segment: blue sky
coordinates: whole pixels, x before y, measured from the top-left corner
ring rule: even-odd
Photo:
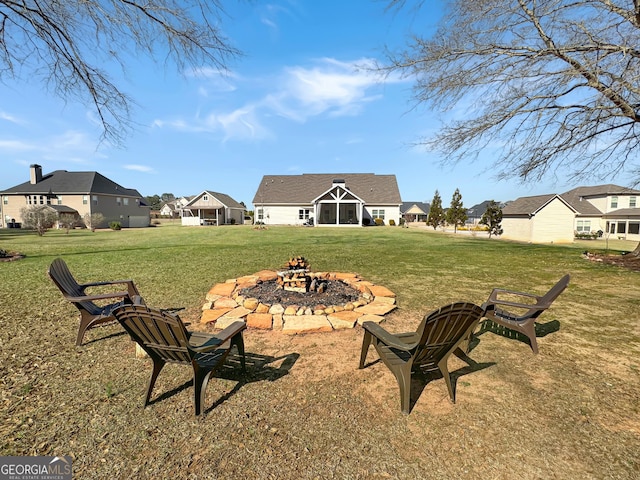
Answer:
[[[60,169],[72,171],[97,171],[127,188],[135,188],[143,195],[171,193],[177,196],[198,194],[204,190],[223,192],[250,206],[262,175],[316,173],[357,173],[396,174],[403,201],[430,201],[437,188],[446,206],[457,187],[467,207],[488,199],[504,201],[522,196],[566,191],[575,186],[552,182],[521,185],[515,180],[497,182],[492,176],[490,152],[482,152],[479,161],[442,168],[439,155],[412,146],[413,142],[438,128],[438,114],[412,104],[411,80],[394,77],[383,79],[355,67],[382,57],[383,46],[402,47],[411,32],[423,34],[433,31],[440,14],[435,0],[417,17],[411,12],[384,12],[385,2],[369,0],[276,0],[269,2],[255,1],[225,2],[230,17],[224,19],[224,31],[245,56],[232,62],[227,77],[205,68],[189,72],[177,72],[144,58],[131,63],[127,72],[113,71],[113,78],[137,103],[132,115],[136,126],[121,149],[99,143],[100,133],[93,113],[81,104],[64,103],[38,83],[10,82],[0,86],[0,191],[28,180],[30,163],[41,164],[45,173]]]

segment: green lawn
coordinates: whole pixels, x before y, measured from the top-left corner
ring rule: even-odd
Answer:
[[[426,478],[637,478],[640,473],[640,323],[640,274],[583,260],[582,250],[604,248],[603,240],[566,246],[530,245],[411,228],[375,227],[356,229],[273,227],[261,231],[245,226],[197,228],[166,224],[155,228],[114,231],[51,231],[42,237],[17,230],[0,230],[0,248],[26,253],[24,260],[0,263],[0,371],[2,380],[1,455],[73,455],[75,478]],[[364,370],[356,370],[363,330],[294,336],[251,330],[244,333],[247,351],[263,360],[264,368],[252,371],[244,379],[237,371],[211,380],[207,392],[207,417],[193,418],[189,369],[172,365],[161,373],[154,395],[162,398],[145,409],[140,408],[151,368],[146,360],[135,359],[133,346],[117,325],[88,331],[83,347],[74,347],[78,315],[46,277],[47,266],[55,257],[63,257],[79,281],[133,278],[148,304],[160,307],[184,307],[182,319],[196,323],[207,291],[213,284],[264,269],[276,269],[295,254],[307,257],[313,270],[350,271],[396,292],[399,307],[384,324],[391,332],[415,328],[422,315],[439,306],[460,300],[483,303],[493,286],[543,293],[565,273],[573,275],[569,288],[540,319],[548,334],[538,339],[540,354],[536,357],[521,340],[484,332],[470,355],[485,368],[458,371],[456,405],[450,404],[442,378],[414,386],[416,403],[410,416],[401,415],[395,378],[378,361]],[[608,243],[608,249],[630,250],[634,244],[615,240]]]

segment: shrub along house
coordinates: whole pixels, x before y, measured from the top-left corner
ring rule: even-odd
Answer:
[[[57,212],[59,218],[63,215],[74,217],[78,225],[82,225],[84,215],[99,213],[104,216],[104,221],[96,227],[104,228],[114,221],[120,222],[122,227],[148,227],[150,223],[150,208],[146,206],[140,193],[136,190],[123,187],[97,172],[71,172],[59,169],[43,176],[41,165],[30,165],[30,180],[21,184],[0,192],[1,204],[0,224],[4,227],[15,225],[22,222],[21,212],[23,208],[35,205],[46,205]]]
[[[288,225],[312,224],[318,226],[340,226],[344,227],[374,224],[376,219],[380,219],[384,224],[399,223],[400,215],[401,198],[395,175],[384,175],[351,173],[346,174],[265,175],[262,179],[253,200],[256,223]]]

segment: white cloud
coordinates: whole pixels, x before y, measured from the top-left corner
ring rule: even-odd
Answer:
[[[25,121],[15,116],[3,111],[0,111],[0,120],[4,120],[8,122],[21,125],[22,124],[26,123]]]
[[[35,150],[39,150],[37,145],[19,140],[0,140],[0,151],[13,152]]]
[[[241,107],[226,111],[216,111],[203,115],[198,112],[191,118],[179,117],[172,120],[162,119],[154,119],[153,126],[159,128],[170,128],[181,131],[216,133],[220,133],[224,141],[233,140],[261,140],[274,137],[263,119],[274,115],[301,123],[305,122],[312,118],[323,116],[329,117],[356,116],[362,113],[366,105],[382,98],[381,89],[385,83],[394,83],[402,81],[399,77],[383,77],[369,69],[374,60],[364,58],[349,62],[345,62],[330,58],[321,58],[309,67],[299,66],[285,68],[270,84],[272,88],[267,87],[267,91],[261,96],[253,94],[266,82],[235,77],[239,81],[238,98],[245,90],[243,86],[250,84],[249,95],[254,95],[255,99],[250,99]],[[208,86],[199,86],[198,92],[203,97],[207,97],[209,92]],[[226,101],[233,101],[233,97],[228,97]],[[209,73],[203,70],[209,79]]]
[[[124,169],[146,173],[155,173],[155,170],[151,167],[135,164],[128,164],[123,166]]]

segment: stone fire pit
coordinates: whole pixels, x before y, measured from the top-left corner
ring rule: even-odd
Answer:
[[[245,276],[214,285],[207,294],[202,310],[201,323],[212,324],[217,329],[222,329],[237,320],[244,320],[249,328],[279,330],[286,334],[293,334],[319,332],[329,332],[340,329],[352,328],[365,321],[383,322],[385,315],[396,308],[395,294],[385,287],[363,280],[358,274],[334,272],[307,272],[311,282],[322,283],[324,287],[321,292],[290,292],[278,287],[278,271],[264,270],[251,275]]]

